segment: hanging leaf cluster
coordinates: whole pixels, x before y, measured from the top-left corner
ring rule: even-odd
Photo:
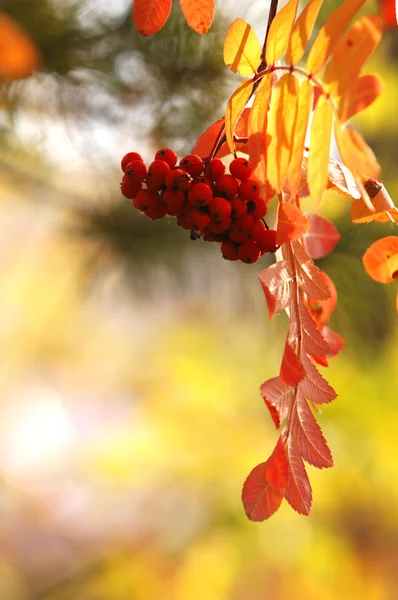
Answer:
[[[171,11],[172,4],[172,0],[134,0],[133,5],[133,20],[139,32],[144,36],[150,36],[158,32],[165,24]],[[215,6],[215,0],[180,0],[180,5],[184,16],[188,24],[193,30],[202,35],[208,31],[213,21]]]

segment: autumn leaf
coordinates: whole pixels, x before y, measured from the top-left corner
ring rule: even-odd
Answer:
[[[286,53],[286,60],[287,64],[295,64],[299,62],[303,56],[306,48],[311,37],[315,22],[322,4],[323,0],[310,0],[310,1],[301,12],[292,29]]]
[[[295,386],[305,377],[305,370],[298,357],[291,346],[287,340],[286,342],[279,375],[281,380],[283,384]]]
[[[315,265],[313,261],[304,250],[300,242],[297,241],[292,243],[292,247],[297,273],[297,280],[299,285],[303,292],[317,300],[327,300],[330,296],[330,292],[323,278],[319,269]]]
[[[261,181],[266,181],[267,175],[267,161],[266,159],[268,108],[272,90],[273,75],[271,73],[263,77],[257,90],[250,113],[248,127],[248,150],[250,162],[253,169],[253,174]]]
[[[309,189],[311,198],[316,203],[320,203],[324,192],[327,189],[330,148],[333,119],[333,108],[325,95],[322,95],[319,99],[313,115],[310,138],[310,148],[308,158],[308,171],[307,176]]]
[[[250,25],[242,19],[238,18],[231,25],[226,35],[223,52],[225,64],[230,67],[233,73],[239,72],[243,76],[251,76],[256,72],[261,60],[261,46],[256,34]]]
[[[271,187],[280,193],[287,176],[293,143],[293,136],[297,114],[298,82],[296,76],[289,74],[284,74],[279,80],[272,94],[267,133],[270,137],[267,149],[267,178]]]
[[[341,127],[340,123],[336,120],[335,127],[335,135],[339,151],[344,162],[351,171],[355,174],[376,179],[379,175],[380,171],[380,167],[373,152],[364,140],[360,133],[349,126]]]
[[[337,44],[332,57],[325,70],[323,81],[330,93],[340,96],[345,89],[350,86],[350,83],[357,78],[362,68],[366,62],[373,53],[380,41],[382,34],[382,22],[381,18],[375,15],[371,15],[362,17],[355,22],[349,30]]]
[[[208,31],[213,21],[215,6],[215,0],[180,0],[180,4],[185,18],[188,24],[193,30],[202,35]]]
[[[270,412],[275,424],[276,428],[279,428],[281,424],[287,416],[291,408],[293,397],[293,388],[284,384],[279,377],[275,377],[262,384],[260,388],[260,392]]]
[[[326,22],[320,30],[311,48],[307,62],[307,70],[311,73],[315,75],[322,69],[329,57],[333,52],[338,41],[344,32],[351,20],[363,5],[366,0],[345,0],[336,11],[332,13]]]
[[[333,251],[341,237],[333,223],[318,214],[306,213],[306,217],[310,224],[309,230],[305,235],[303,241],[304,248],[309,257],[313,259],[318,259]]]
[[[392,200],[383,184],[375,179],[370,178],[363,181],[364,188],[368,194],[375,211],[371,211],[368,206],[362,198],[354,200],[351,206],[350,215],[353,223],[368,223],[373,221],[380,222],[394,222],[398,223],[398,210],[395,206]]]
[[[285,491],[285,498],[294,510],[301,514],[308,515],[311,509],[312,497],[312,492],[310,483],[305,468],[304,464],[299,452],[294,438],[289,436],[286,450],[289,468],[288,484]]]
[[[363,257],[363,264],[368,275],[376,281],[382,283],[389,283],[398,277],[398,236],[388,236],[378,240],[368,248]]]
[[[298,0],[288,0],[284,7],[276,14],[271,24],[267,37],[265,58],[267,65],[272,65],[282,57],[286,51],[290,39],[290,35],[297,11]]]
[[[340,194],[346,196],[354,198],[361,198],[361,193],[358,188],[355,178],[349,169],[343,164],[333,159],[329,158],[328,179],[328,189],[333,189]]]
[[[287,202],[279,202],[278,213],[278,221],[276,239],[276,244],[279,246],[285,243],[295,241],[301,238],[309,229],[310,223],[306,216],[302,213],[298,207]]]
[[[239,117],[246,105],[250,97],[252,91],[253,85],[252,81],[248,80],[242,82],[234,92],[228,101],[226,109],[225,120],[225,132],[228,146],[232,154],[234,151],[234,136],[235,126]]]
[[[5,79],[10,81],[29,77],[39,67],[40,61],[39,51],[37,47],[28,35],[16,21],[5,13],[0,10],[0,79]]]
[[[251,521],[262,521],[270,517],[279,508],[284,496],[284,489],[287,484],[288,478],[288,467],[285,448],[280,437],[272,454],[268,460],[255,467],[248,476],[243,486],[242,495],[242,500],[246,514]]]
[[[133,5],[133,20],[139,32],[144,36],[149,36],[158,32],[165,24],[170,13],[172,4],[172,0],[134,0]]]
[[[313,354],[318,355],[327,354],[330,350],[319,329],[304,304],[300,304],[299,308],[300,322],[301,327],[299,333],[301,337],[303,350],[308,354],[312,355]]]
[[[211,151],[222,126],[226,123],[224,117],[211,125],[199,138],[192,151],[192,154],[196,154],[202,157],[206,157],[210,155]],[[245,108],[238,119],[235,128],[235,135],[240,137],[247,138],[248,132],[248,120],[251,108]],[[217,158],[222,158],[232,153],[225,141],[217,153]],[[246,144],[236,143],[236,150],[247,151]]]
[[[385,24],[388,28],[396,28],[398,24],[397,7],[396,0],[379,0],[380,8],[382,17]]]
[[[327,468],[333,466],[333,461],[331,453],[320,428],[305,399],[299,389],[297,395],[295,410],[293,410],[290,435],[294,437],[298,452],[305,461],[318,468]]]
[[[293,292],[293,288],[292,284],[294,277],[286,261],[281,260],[260,272],[258,276],[265,294],[270,318],[272,318],[275,312],[285,309],[291,303]]]
[[[365,74],[354,80],[344,91],[339,102],[338,113],[339,118],[342,123],[347,121],[369,106],[380,96],[384,89],[384,85],[380,77],[376,74]]]
[[[315,366],[305,354],[302,355],[302,362],[306,372],[306,376],[300,384],[300,390],[306,399],[316,404],[324,404],[332,402],[337,397],[336,393],[319,372]]]
[[[345,342],[343,338],[338,334],[326,326],[322,328],[322,334],[330,349],[327,355],[328,357],[332,357],[337,355],[341,351],[344,346]]]
[[[306,136],[311,109],[313,94],[313,86],[306,79],[300,86],[298,97],[297,114],[294,130],[293,144],[288,169],[287,180],[290,195],[294,196],[299,188],[301,179],[302,163]]]
[[[322,300],[316,299],[307,294],[304,302],[308,309],[318,328],[322,330],[324,326],[329,320],[337,304],[337,292],[334,284],[330,277],[323,271],[319,271],[319,273],[329,291],[329,298]]]

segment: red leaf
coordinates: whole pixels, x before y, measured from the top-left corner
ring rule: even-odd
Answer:
[[[396,28],[398,24],[398,20],[396,0],[380,0],[380,6],[381,14],[385,24],[389,28]]]
[[[278,222],[276,238],[276,244],[281,245],[284,243],[295,241],[299,239],[308,231],[310,224],[309,220],[303,214],[297,206],[286,202],[280,202],[278,212]]]
[[[272,318],[275,312],[285,309],[291,302],[293,293],[293,288],[292,283],[294,278],[289,268],[287,261],[281,261],[277,262],[258,274],[259,279],[266,297],[267,304],[270,318]]]
[[[180,4],[185,18],[189,26],[198,33],[202,35],[206,33],[210,27],[213,21],[215,5],[215,0],[180,0]]]
[[[277,428],[279,428],[281,423],[287,416],[292,403],[292,398],[293,388],[284,384],[278,376],[267,381],[261,385],[260,392],[266,404],[270,411],[272,417]]]
[[[296,264],[298,285],[305,293],[317,300],[327,300],[330,296],[330,292],[322,277],[320,272],[311,259],[306,253],[300,243],[296,241],[292,243],[292,247]]]
[[[304,378],[306,373],[304,368],[298,357],[295,353],[293,349],[287,341],[286,342],[282,362],[280,372],[280,377],[283,383],[287,385],[295,386]]]
[[[209,156],[221,127],[224,123],[226,119],[222,118],[214,123],[201,135],[191,153],[204,157]],[[235,128],[235,135],[241,137],[247,137],[248,131],[248,120],[250,112],[250,108],[245,108],[239,118]],[[230,154],[230,150],[226,141],[221,147],[217,155],[218,158],[222,158]],[[236,143],[236,151],[246,151],[246,144]]]
[[[308,515],[311,509],[312,497],[312,492],[311,487],[305,467],[294,440],[291,436],[289,436],[287,446],[287,454],[289,466],[289,478],[287,487],[284,494],[286,499],[293,509],[301,514]]]
[[[297,397],[297,401],[292,415],[291,428],[291,434],[294,438],[298,451],[304,460],[315,467],[322,468],[333,467],[333,462],[332,455],[323,435],[321,429],[302,394],[298,390]]]
[[[246,514],[251,521],[262,521],[274,514],[281,504],[288,479],[288,466],[285,449],[280,437],[271,456],[265,463],[261,463],[253,469],[247,478],[243,486],[242,495],[242,500]]]
[[[310,223],[309,231],[304,235],[304,248],[309,257],[313,259],[317,259],[321,258],[333,250],[341,237],[333,223],[317,214],[307,213],[306,216]]]
[[[322,329],[322,333],[328,345],[330,350],[327,356],[331,357],[336,356],[340,352],[343,347],[345,343],[344,339],[339,335],[329,328],[324,326]]]
[[[320,274],[330,293],[329,299],[323,300],[318,300],[307,295],[305,302],[309,310],[311,315],[320,331],[329,320],[337,304],[337,293],[333,282],[329,276],[324,271],[320,271]]]
[[[380,96],[384,89],[384,85],[380,77],[376,74],[365,74],[354,80],[350,86],[343,92],[338,109],[338,114],[342,123],[350,119],[357,114],[368,107]]]
[[[322,355],[328,353],[330,349],[321,332],[312,318],[307,309],[306,306],[300,303],[299,309],[300,315],[301,327],[302,343],[304,351],[308,354]]]
[[[172,0],[134,0],[133,7],[133,20],[139,32],[144,36],[149,36],[154,34],[160,30],[165,24],[170,13],[172,2]]]
[[[302,361],[306,372],[306,376],[300,384],[300,391],[306,399],[317,404],[325,404],[334,400],[337,396],[336,392],[333,389],[322,376],[307,356],[303,354]]]

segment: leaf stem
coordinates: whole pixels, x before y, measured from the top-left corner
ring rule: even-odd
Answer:
[[[266,44],[269,32],[270,27],[275,16],[277,12],[278,6],[278,0],[271,0],[271,4],[269,10],[267,27],[264,41],[261,56],[261,62],[258,71],[260,71],[265,68],[267,64],[265,60],[266,48]]]

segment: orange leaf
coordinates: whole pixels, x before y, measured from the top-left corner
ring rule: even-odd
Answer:
[[[270,111],[268,119],[268,124],[267,133],[270,137],[267,149],[267,178],[271,187],[278,192],[280,192],[286,179],[288,171],[293,142],[293,135],[297,114],[298,82],[296,76],[289,74],[284,74],[279,80],[272,93]]]
[[[332,58],[326,68],[323,79],[324,83],[328,85],[328,91],[333,94],[340,96],[353,80],[357,78],[362,68],[368,59],[373,53],[380,41],[382,34],[382,22],[381,18],[375,15],[361,17],[356,21],[345,35],[336,45]]]
[[[361,193],[358,188],[354,177],[350,170],[341,163],[331,158],[329,159],[328,180],[328,189],[333,189],[338,193],[344,196],[355,198],[361,198]]]
[[[311,258],[305,252],[300,242],[297,241],[292,243],[292,248],[294,255],[297,273],[297,281],[303,292],[317,300],[327,300],[330,296],[330,292],[323,278],[319,269],[315,265]]]
[[[326,96],[322,95],[319,99],[313,115],[310,138],[310,147],[308,159],[308,184],[311,198],[317,203],[321,201],[323,194],[327,187],[331,136],[333,120],[333,109]]]
[[[304,378],[306,373],[304,368],[298,357],[290,345],[286,339],[286,342],[279,376],[283,384],[295,386]]]
[[[238,119],[246,105],[250,97],[252,91],[253,85],[252,81],[247,80],[242,82],[234,92],[228,101],[226,109],[225,120],[225,131],[227,143],[232,154],[234,151],[234,133],[236,124]]]
[[[305,250],[310,258],[315,259],[321,258],[333,250],[337,244],[340,238],[340,235],[332,222],[317,214],[308,213],[306,216],[310,223],[309,231],[305,234],[303,242]]]
[[[298,0],[288,0],[284,7],[276,14],[272,22],[267,36],[266,51],[265,57],[267,65],[272,65],[282,57],[286,50],[290,39],[290,35],[297,11]]]
[[[209,156],[221,127],[226,122],[224,117],[212,124],[199,138],[192,152],[202,157],[206,157]],[[239,118],[235,127],[235,135],[243,137],[247,137],[248,133],[248,120],[250,112],[250,108],[245,108]],[[221,158],[230,154],[231,152],[226,142],[221,147],[217,154],[217,157]],[[242,144],[236,143],[236,149],[242,151],[247,151],[246,144]]]
[[[180,4],[185,18],[189,26],[198,33],[202,35],[208,31],[213,21],[215,5],[215,0],[180,0]]]
[[[397,5],[396,0],[379,0],[381,14],[385,24],[389,28],[396,28],[398,24]]]
[[[299,62],[303,56],[309,41],[323,0],[310,0],[306,7],[304,8],[294,24],[289,41],[286,54],[286,60],[287,64],[295,64]]]
[[[398,236],[389,236],[378,240],[368,248],[363,257],[363,262],[365,269],[370,277],[381,283],[389,283],[398,277]]]
[[[354,175],[360,175],[377,179],[380,172],[380,167],[372,151],[358,131],[349,126],[341,127],[339,122],[336,120],[335,129],[335,136],[340,154],[344,162]]]
[[[338,108],[338,114],[341,122],[345,122],[372,104],[381,94],[383,92],[384,86],[383,82],[377,74],[365,74],[356,79],[350,86],[343,91]]]
[[[266,462],[256,466],[251,472],[244,483],[242,493],[242,500],[246,514],[251,521],[262,521],[270,517],[279,508],[284,496],[284,490],[288,481],[288,466],[285,448],[280,437],[271,456]]]
[[[333,52],[338,41],[351,20],[365,2],[365,0],[344,0],[337,10],[333,12],[319,32],[313,44],[307,60],[307,69],[313,74],[318,73],[325,64],[328,58]]]
[[[139,32],[144,36],[149,36],[158,32],[165,24],[170,13],[172,4],[172,0],[134,0],[133,5],[133,20]]]
[[[290,305],[293,295],[293,288],[292,284],[294,277],[286,261],[280,260],[262,271],[258,275],[261,284],[265,295],[270,319],[273,317],[274,313],[283,310]]]
[[[374,208],[374,212],[372,212],[362,198],[354,200],[351,207],[350,215],[353,223],[368,223],[373,221],[380,222],[394,222],[398,223],[398,211],[383,184],[377,180],[371,179],[367,179],[363,183],[365,189],[368,194]]]
[[[261,53],[262,49],[256,34],[250,25],[242,19],[238,18],[231,25],[226,35],[223,52],[225,64],[230,67],[231,71],[235,73],[238,72],[243,76],[251,76],[256,72],[261,60]]]
[[[306,79],[300,86],[298,98],[297,117],[295,125],[293,140],[293,146],[290,159],[287,176],[289,191],[291,195],[295,195],[299,187],[301,178],[302,164],[304,149],[306,135],[311,108],[313,95],[313,86]]]
[[[16,21],[5,13],[0,10],[0,77],[9,80],[13,80],[25,78],[31,75],[33,71],[39,67],[40,59],[38,48],[36,46],[27,34]]]
[[[266,181],[267,165],[266,156],[268,108],[272,90],[272,73],[264,76],[257,90],[250,113],[248,127],[248,151],[251,165],[253,169],[253,174],[262,182]]]
[[[304,302],[308,308],[314,321],[319,329],[323,329],[325,325],[329,320],[337,304],[337,292],[334,284],[330,277],[323,271],[320,271],[320,274],[329,291],[330,295],[327,299],[323,300],[316,299],[307,294],[306,298]]]
[[[278,222],[276,238],[276,244],[279,246],[285,243],[298,240],[307,232],[310,226],[310,222],[303,214],[297,206],[286,202],[280,202],[278,210]]]

